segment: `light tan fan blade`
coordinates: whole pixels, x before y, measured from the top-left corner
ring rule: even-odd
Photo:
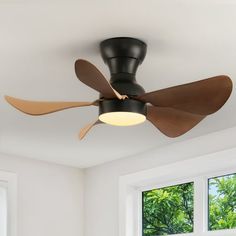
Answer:
[[[174,108],[188,112],[203,115],[208,115],[215,112],[221,108],[225,103],[229,97],[232,91],[232,83],[231,79],[227,76],[222,75],[199,81],[191,83],[168,88],[144,94],[136,98],[142,101],[150,103],[155,106],[162,107],[170,107]]]
[[[190,113],[172,108],[164,108],[160,107],[148,106],[147,109],[147,119],[157,128],[164,134],[169,137],[173,138],[182,135],[190,130],[200,122],[205,116]]]
[[[114,89],[112,87],[108,81],[107,81],[103,75],[94,65],[89,62],[85,60],[80,59],[75,62],[75,72],[79,80],[88,86],[94,89],[102,94],[105,98],[109,98],[109,99],[113,98],[124,99],[128,96],[122,95],[121,95]]]
[[[81,129],[79,135],[79,139],[82,140],[88,132],[89,132],[92,127],[98,124],[104,123],[99,120],[96,121],[92,123],[90,123]]]
[[[43,115],[71,108],[87,106],[96,105],[96,101],[94,102],[50,102],[42,101],[44,102],[36,101],[32,101],[24,100],[8,96],[5,96],[6,101],[14,107],[22,112],[23,112],[30,115]]]

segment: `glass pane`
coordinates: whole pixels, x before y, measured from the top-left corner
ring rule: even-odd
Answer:
[[[148,236],[165,235],[176,234],[189,233],[193,232],[193,201],[194,183],[184,183],[186,184],[177,185],[143,192],[143,213],[142,231],[143,236]]]
[[[215,177],[208,180],[209,197],[208,195],[209,205],[208,203],[209,225],[208,223],[209,230],[213,230],[228,229],[236,228],[236,174],[232,174],[230,175]]]

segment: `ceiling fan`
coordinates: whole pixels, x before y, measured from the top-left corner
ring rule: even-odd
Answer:
[[[31,101],[5,96],[6,101],[19,110],[30,115],[42,115],[70,108],[89,106],[98,106],[99,110],[99,116],[97,120],[85,126],[80,132],[79,138],[82,139],[93,126],[99,124],[103,123],[120,126],[126,126],[139,124],[143,122],[147,119],[164,134],[170,137],[177,137],[187,132],[199,123],[204,118],[220,109],[228,99],[232,91],[232,81],[227,75],[221,75],[191,83],[181,85],[146,93],[142,87],[136,81],[135,75],[138,67],[145,58],[147,47],[145,43],[135,38],[120,37],[118,38],[112,38],[101,42],[100,46],[102,58],[109,68],[111,76],[110,82],[108,82],[99,70],[92,64],[86,60],[78,59],[75,63],[75,73],[80,81],[99,92],[100,96],[97,100],[90,102],[61,102]]]

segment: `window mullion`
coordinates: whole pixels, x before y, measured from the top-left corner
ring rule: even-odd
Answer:
[[[207,202],[206,195],[207,197],[206,181],[204,177],[199,177],[195,179],[194,184],[194,234],[197,235],[202,235],[206,230],[206,205]]]

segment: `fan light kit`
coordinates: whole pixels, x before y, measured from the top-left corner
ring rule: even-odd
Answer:
[[[118,126],[130,126],[139,124],[144,122],[146,119],[145,115],[134,112],[121,112],[117,111],[119,112],[109,112],[99,115],[99,119],[100,121],[111,125]]]
[[[100,93],[99,98],[92,102],[61,102],[31,101],[5,96],[7,102],[19,110],[30,115],[42,115],[70,108],[89,106],[99,106],[99,114],[98,119],[84,127],[80,132],[80,139],[82,139],[91,128],[95,125],[104,123],[117,126],[128,126],[143,123],[146,119],[150,122],[163,133],[169,137],[177,137],[187,132],[199,123],[203,119],[207,116],[219,110],[225,103],[228,99],[232,91],[232,81],[227,75],[221,75],[198,81],[169,88],[146,93],[142,86],[139,85],[136,80],[136,72],[138,67],[143,61],[146,55],[147,47],[143,41],[137,39],[125,37],[106,39],[100,45],[101,54],[104,61],[108,66],[111,74],[110,82],[108,82],[99,70],[92,64],[86,60],[78,59],[75,63],[75,72],[79,80]]]

